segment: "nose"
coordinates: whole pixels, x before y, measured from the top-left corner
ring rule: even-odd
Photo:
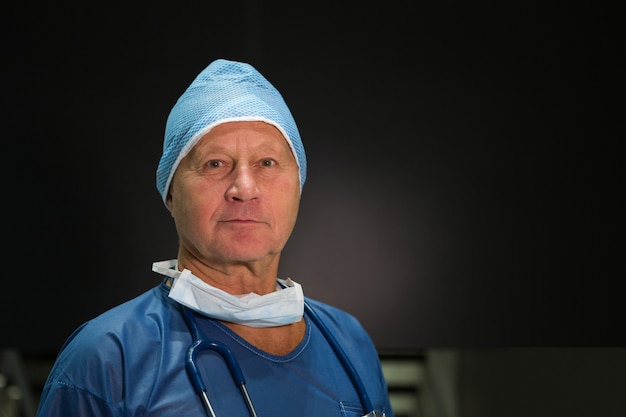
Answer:
[[[227,189],[225,197],[229,201],[248,201],[257,198],[259,194],[259,190],[258,185],[251,167],[247,165],[237,165],[231,174],[232,178],[232,182]]]

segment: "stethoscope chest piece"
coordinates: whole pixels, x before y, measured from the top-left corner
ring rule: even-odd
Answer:
[[[364,417],[385,417],[385,414],[374,410],[363,416]]]

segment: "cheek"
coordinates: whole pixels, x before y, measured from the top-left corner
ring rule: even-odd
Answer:
[[[210,201],[206,201],[197,197],[193,198],[179,198],[174,202],[172,214],[175,220],[178,229],[182,232],[186,231],[185,234],[195,234],[201,230],[204,224],[209,224],[209,219],[214,211]]]
[[[297,192],[287,194],[283,193],[280,194],[276,197],[281,199],[280,212],[278,215],[282,220],[282,222],[289,233],[290,233],[295,225],[299,209],[300,197],[299,189]]]

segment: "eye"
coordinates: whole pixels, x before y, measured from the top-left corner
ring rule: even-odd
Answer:
[[[261,159],[260,166],[263,167],[272,167],[276,165],[276,161],[272,159],[263,159],[262,161]]]
[[[224,165],[222,161],[218,160],[209,160],[206,164],[207,167],[212,168],[218,168]]]

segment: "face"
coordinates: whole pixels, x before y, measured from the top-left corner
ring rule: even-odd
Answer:
[[[295,225],[300,199],[299,175],[298,166],[286,140],[274,126],[261,122],[231,122],[217,126],[199,140],[193,149],[182,160],[173,177],[167,201],[176,225],[182,251],[189,256],[214,265],[242,264],[266,260],[270,262],[277,260]]]

